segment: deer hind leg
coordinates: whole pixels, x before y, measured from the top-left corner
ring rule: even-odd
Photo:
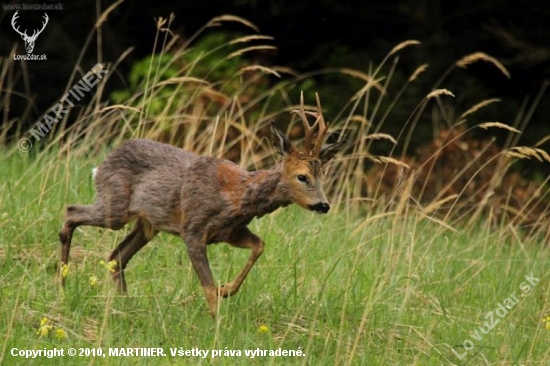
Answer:
[[[237,292],[253,266],[263,252],[264,248],[264,243],[261,238],[249,231],[249,228],[244,228],[234,234],[228,242],[230,245],[241,248],[246,248],[251,249],[251,254],[247,262],[241,271],[234,280],[224,285],[218,289],[218,295],[225,298],[233,295]]]
[[[61,265],[68,265],[71,243],[74,230],[78,227],[84,225],[118,230],[128,223],[132,218],[128,210],[130,199],[130,191],[127,183],[123,177],[115,177],[109,182],[110,188],[109,192],[98,197],[94,205],[71,205],[67,207],[65,221],[59,235],[61,243]],[[64,279],[62,275],[62,284],[64,284]],[[104,204],[104,202],[109,202],[109,204]]]
[[[118,218],[114,220],[106,220],[103,205],[99,202],[95,204],[83,206],[71,205],[67,207],[66,218],[63,227],[59,233],[59,237],[61,242],[61,261],[62,265],[68,265],[71,243],[74,231],[78,227],[83,225],[107,228],[117,230],[123,227],[127,221],[123,218]],[[62,275],[62,282],[64,285],[64,278]]]
[[[155,236],[159,232],[152,228],[151,224],[143,219],[138,219],[133,229],[112,252],[109,258],[110,261],[116,261],[116,264],[113,269],[113,273],[112,277],[120,291],[123,293],[127,293],[127,286],[124,275],[124,271],[129,260]]]

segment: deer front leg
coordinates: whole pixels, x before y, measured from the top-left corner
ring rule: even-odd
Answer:
[[[159,232],[153,229],[150,223],[142,219],[138,219],[133,229],[113,251],[108,259],[111,261],[116,261],[116,265],[112,277],[122,294],[127,294],[127,285],[125,280],[124,271],[129,260],[155,236]]]
[[[245,227],[234,232],[228,243],[233,246],[241,248],[247,248],[251,249],[251,254],[247,262],[244,267],[234,280],[224,285],[218,289],[219,296],[226,297],[232,296],[237,292],[253,266],[264,250],[264,242],[256,235],[251,232],[248,228]]]
[[[213,275],[208,260],[206,249],[206,245],[199,241],[188,240],[186,240],[187,248],[187,252],[196,273],[197,273],[207,301],[211,315],[214,316],[217,314],[218,306],[218,301],[217,290],[214,282]]]

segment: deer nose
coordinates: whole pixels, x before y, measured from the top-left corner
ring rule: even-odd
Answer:
[[[329,211],[330,207],[328,203],[324,202],[321,202],[314,205],[309,205],[309,208],[314,211],[320,213],[326,213]]]

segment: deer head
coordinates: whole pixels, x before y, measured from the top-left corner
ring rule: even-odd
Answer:
[[[303,144],[303,150],[299,150],[280,130],[271,125],[273,141],[279,153],[284,156],[282,174],[282,182],[288,191],[290,201],[310,210],[320,213],[326,213],[330,208],[329,204],[321,186],[322,174],[322,165],[333,157],[344,146],[345,140],[330,144],[322,145],[328,128],[323,116],[319,97],[316,93],[317,112],[304,111],[303,92],[300,99],[300,109],[291,112],[299,115],[304,126],[305,136]],[[308,115],[316,118],[314,124],[309,124]],[[317,137],[314,142],[314,133],[317,128]]]
[[[47,24],[49,19],[46,13],[44,15],[45,20],[42,24],[42,28],[39,30],[34,30],[31,36],[27,35],[26,30],[23,32],[19,31],[19,26],[16,27],[16,19],[19,17],[17,10],[12,17],[11,23],[14,30],[21,35],[25,43],[26,52],[31,54],[34,48],[35,42],[39,34],[43,31]]]

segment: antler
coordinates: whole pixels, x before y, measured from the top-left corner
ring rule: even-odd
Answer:
[[[30,37],[37,37],[45,28],[48,23],[49,19],[49,18],[45,12],[44,14],[45,22],[42,22],[42,26],[43,25],[41,30],[36,32],[36,30],[35,29],[36,34],[35,35],[33,31],[33,36]]]
[[[324,119],[321,106],[320,99],[316,92],[317,114],[317,119],[314,125],[318,124],[318,131],[319,129],[317,140],[315,146],[315,157],[319,157],[320,150],[324,140],[326,134],[328,129],[328,126]]]
[[[12,17],[12,19],[11,24],[14,30],[22,36],[25,40],[28,39],[36,39],[39,34],[43,31],[48,23],[49,19],[49,18],[46,13],[44,14],[45,22],[42,22],[42,29],[38,30],[34,30],[32,35],[30,36],[27,35],[26,30],[23,32],[19,31],[19,26],[16,27],[16,21],[19,16],[17,10]]]
[[[317,93],[316,94],[317,112],[304,111],[304,101],[303,92],[301,92],[300,101],[300,109],[292,111],[291,113],[297,113],[303,122],[305,134],[304,143],[304,153],[314,157],[319,157],[320,149],[327,131],[328,127],[323,117],[321,105],[319,97]],[[317,139],[313,147],[312,145],[314,129],[318,127]],[[310,126],[307,116],[309,115],[316,117],[316,121]]]
[[[16,29],[16,19],[19,17],[18,12],[17,10],[12,17],[11,24],[14,30],[22,36],[24,37],[28,37],[26,33],[26,29],[24,33],[20,31],[19,32],[19,27],[18,25]]]

